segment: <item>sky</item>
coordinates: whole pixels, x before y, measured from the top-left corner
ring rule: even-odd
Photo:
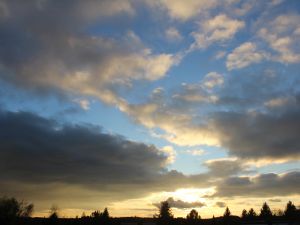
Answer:
[[[0,0],[0,193],[4,196],[11,196],[35,204],[35,216],[47,216],[52,205],[58,205],[60,216],[70,217],[108,208],[111,216],[143,216],[152,217],[157,212],[161,201],[169,201],[175,216],[185,216],[194,207],[203,218],[222,215],[227,205],[234,215],[240,215],[243,209],[253,208],[258,212],[265,200],[273,210],[283,209],[289,199],[300,206],[300,22],[300,2],[296,0],[116,0],[83,1],[75,0],[52,1],[48,0]]]

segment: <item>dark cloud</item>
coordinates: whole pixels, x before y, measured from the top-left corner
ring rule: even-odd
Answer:
[[[154,80],[163,77],[174,62],[171,54],[151,54],[134,33],[126,30],[120,38],[97,35],[93,35],[90,30],[95,26],[102,26],[108,17],[114,16],[116,22],[122,14],[131,15],[134,11],[131,1],[110,1],[106,0],[96,1],[76,1],[32,1],[24,3],[17,1],[1,1],[7,10],[7,15],[0,18],[0,61],[1,65],[0,72],[0,79],[16,86],[44,93],[63,93],[93,96],[107,103],[116,104],[117,94],[121,87],[127,87],[132,80]]]
[[[224,158],[226,159],[220,159],[207,161],[205,164],[208,168],[209,169],[209,173],[211,176],[212,177],[225,177],[233,175],[235,175],[243,173],[243,174],[251,172],[247,166],[245,166],[243,161],[242,160],[234,159],[228,159]]]
[[[31,113],[21,112],[0,112],[0,119],[0,172],[1,193],[39,201],[43,200],[47,202],[56,200],[64,202],[67,198],[71,202],[86,199],[93,201],[100,199],[105,202],[143,196],[151,192],[166,191],[173,191],[179,187],[207,186],[210,182],[205,182],[208,177],[204,174],[188,176],[174,170],[169,172],[166,168],[168,157],[154,146],[127,140],[120,136],[103,133],[99,127],[88,125],[82,125],[60,124],[54,120],[43,118]],[[67,191],[68,195],[64,196]]]
[[[255,197],[278,196],[286,196],[296,194],[300,194],[300,172],[296,171],[283,174],[276,174],[272,173],[266,174],[262,174],[255,177],[231,177],[223,179],[217,186],[215,195],[213,196],[224,197],[245,196],[250,197],[255,196]]]
[[[300,106],[292,107],[279,114],[273,113],[266,113],[258,112],[246,113],[228,112],[218,113],[214,115],[214,123],[216,128],[220,134],[220,137],[222,145],[228,148],[231,154],[244,158],[278,158],[276,159],[284,158],[288,158],[292,159],[299,158],[300,154],[300,135],[298,131],[300,130]]]
[[[124,199],[136,198],[152,193],[163,191],[173,191],[179,188],[196,188],[217,186],[215,196],[219,197],[238,196],[251,196],[260,197],[299,194],[300,186],[299,180],[300,176],[299,172],[292,172],[280,175],[276,174],[264,174],[254,177],[233,177],[237,170],[247,171],[238,161],[231,162],[233,166],[228,164],[230,160],[223,160],[207,163],[209,172],[205,173],[187,176],[175,170],[171,171],[166,170],[167,157],[164,153],[153,146],[127,140],[120,136],[103,133],[99,127],[88,125],[82,125],[60,124],[54,120],[43,118],[31,113],[21,112],[0,112],[0,190],[2,194],[28,199],[46,207],[54,202],[58,203],[63,207],[76,207],[79,201],[89,202],[90,205],[82,203],[82,207],[95,207],[101,200],[101,204]],[[169,198],[170,204],[174,207],[181,208],[202,207],[204,203],[198,202],[190,203]],[[224,169],[226,164],[230,169]]]
[[[282,200],[280,199],[270,199],[267,201],[274,202],[282,202]]]
[[[1,143],[1,170],[7,172],[1,174],[1,179],[23,180],[29,182],[53,182],[78,183],[95,186],[100,185],[105,188],[105,184],[120,184],[124,183],[137,184],[150,180],[161,173],[165,172],[164,168],[167,157],[154,147],[139,143],[126,140],[120,136],[102,133],[99,128],[87,125],[86,126],[74,125],[61,125],[52,120],[39,117],[33,114],[21,112],[17,113],[7,112],[2,112],[0,118],[0,125],[2,129],[0,133]]]
[[[174,200],[174,198],[173,197],[169,197],[166,201],[168,202],[171,207],[180,209],[195,208],[199,208],[204,206],[207,204],[200,202],[187,202],[180,200]],[[154,203],[153,205],[159,208],[160,208],[161,204],[159,203]]]
[[[226,207],[226,203],[224,202],[217,202],[214,204],[218,207],[222,208]]]

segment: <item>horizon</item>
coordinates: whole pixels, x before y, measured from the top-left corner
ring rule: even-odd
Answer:
[[[84,212],[89,216],[93,211],[108,208],[113,217],[151,217],[157,212],[160,203],[167,200],[171,206],[175,217],[185,217],[192,209],[196,209],[202,218],[222,216],[226,207],[230,208],[232,214],[240,216],[242,210],[252,208],[258,213],[264,201],[274,210],[283,209],[289,200],[300,206],[300,0],[265,0],[259,1],[219,0],[112,0],[88,1],[20,0],[0,0],[0,195],[35,203],[34,216],[48,217],[50,206],[57,205],[62,216],[71,217],[79,216]]]

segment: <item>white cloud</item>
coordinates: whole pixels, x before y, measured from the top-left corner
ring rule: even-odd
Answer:
[[[215,56],[216,59],[220,59],[224,57],[226,55],[226,51],[218,51]]]
[[[264,105],[270,108],[276,108],[285,106],[289,104],[296,103],[297,100],[295,98],[291,97],[277,97],[279,98],[274,98],[269,100],[264,103]]]
[[[193,149],[192,150],[188,150],[184,151],[187,152],[187,153],[192,155],[195,156],[202,156],[205,152],[205,150],[201,149]]]
[[[244,2],[243,3],[240,8],[238,8],[234,9],[235,14],[239,16],[243,16],[249,12],[254,6],[254,5],[258,3],[254,1],[246,1]]]
[[[300,25],[298,21],[300,21],[300,14],[287,14],[285,15],[281,15],[277,17],[273,20],[268,23],[258,31],[258,36],[265,40],[269,45],[276,53],[272,56],[272,60],[277,61],[283,63],[296,63],[300,62],[300,52],[298,47],[299,39],[299,35]]]
[[[216,0],[187,0],[183,1],[179,0],[162,0],[156,1],[148,0],[147,3],[153,6],[155,6],[167,11],[168,14],[171,18],[179,20],[184,21],[188,20],[196,16],[201,13],[211,9],[217,6],[220,3]]]
[[[167,29],[165,33],[166,36],[168,40],[173,41],[178,41],[182,39],[183,38],[177,29],[173,27],[171,27]]]
[[[87,111],[88,110],[90,109],[90,104],[89,100],[85,99],[74,99],[73,101],[79,105],[82,109]]]
[[[206,48],[212,44],[215,43],[221,43],[229,40],[233,38],[236,33],[246,25],[243,21],[229,18],[226,14],[221,14],[213,18],[200,23],[200,28],[198,31],[191,33],[195,40],[195,43],[192,44],[191,49],[195,49],[199,48],[202,49]]]
[[[222,75],[216,72],[211,72],[207,74],[206,74],[202,81],[202,85],[207,88],[210,89],[214,88],[214,87],[222,85],[224,83],[224,79]]]
[[[228,54],[226,64],[226,66],[228,70],[239,69],[246,67],[254,63],[258,63],[264,59],[268,58],[268,54],[266,52],[257,50],[256,44],[255,44],[251,42],[247,42],[234,49],[232,53]]]
[[[193,146],[201,144],[219,146],[219,142],[213,129],[210,125],[195,125],[192,120],[192,116],[185,113],[181,114],[172,110],[167,106],[159,105],[149,101],[149,103],[137,105],[124,104],[120,109],[127,114],[137,122],[149,128],[160,128],[164,133],[159,135],[159,136],[175,144],[182,146]]]
[[[160,150],[167,155],[167,164],[171,164],[175,162],[176,156],[177,155],[176,152],[172,146],[165,146]]]

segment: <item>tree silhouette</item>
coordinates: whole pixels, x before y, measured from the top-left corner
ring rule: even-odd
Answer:
[[[295,217],[297,213],[297,210],[295,205],[290,201],[289,201],[286,206],[286,208],[284,212],[284,214],[287,218],[291,218],[290,219]]]
[[[223,224],[226,225],[230,225],[231,223],[231,218],[230,217],[231,213],[228,207],[227,206],[223,215]]]
[[[171,208],[168,202],[169,201],[164,201],[162,202],[161,203],[161,204],[158,217],[159,221],[159,224],[163,224],[165,225],[170,223],[173,217],[173,215],[171,211]]]
[[[228,207],[226,207],[225,211],[223,216],[226,218],[230,217],[231,213]]]
[[[200,214],[199,216],[198,212],[194,209],[193,208],[187,216],[187,219],[190,220],[196,220],[201,219]]]
[[[14,198],[10,198],[2,197],[4,198],[0,198],[0,218],[7,219],[9,219],[19,217],[28,217],[32,214],[34,206],[33,204],[28,204],[22,201],[20,202],[18,201]]]
[[[169,205],[168,201],[165,201],[161,203],[160,211],[159,214],[159,218],[167,218],[165,219],[173,218],[173,214],[172,214],[170,205]]]
[[[52,205],[50,209],[50,212],[49,219],[53,220],[57,220],[58,218],[58,212],[59,210],[57,205]]]
[[[106,220],[110,219],[109,218],[109,213],[107,208],[105,208],[102,214],[102,218]]]
[[[241,217],[244,219],[248,217],[247,210],[243,209]]]
[[[265,202],[262,207],[261,211],[260,216],[266,218],[272,217],[272,213],[270,209],[270,208],[266,202]]]
[[[254,219],[257,215],[253,208],[251,208],[248,213],[248,215],[247,215],[249,219]]]
[[[97,218],[101,216],[101,212],[97,210],[93,212],[92,211],[91,216],[93,218]]]

